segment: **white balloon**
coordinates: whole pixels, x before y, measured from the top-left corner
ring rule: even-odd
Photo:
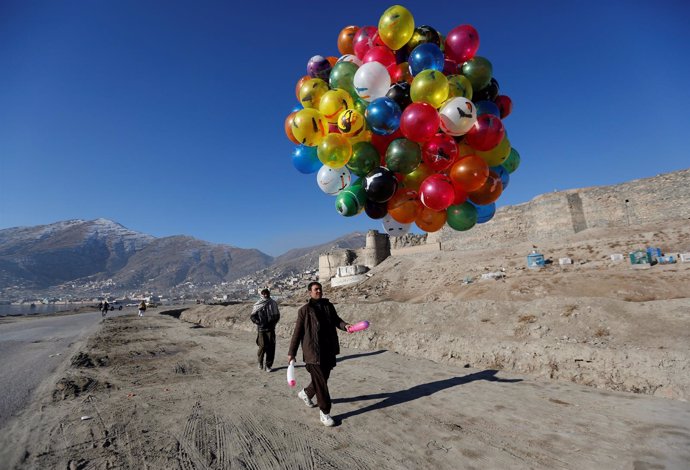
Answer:
[[[390,76],[386,68],[381,63],[373,61],[363,64],[357,70],[354,76],[353,83],[357,94],[364,100],[369,102],[386,95],[391,85],[391,81]]]
[[[446,133],[453,136],[459,136],[467,133],[477,121],[477,113],[476,108],[472,102],[466,98],[462,97],[454,97],[444,103],[440,109],[439,113],[441,120],[441,129]]]
[[[404,235],[408,233],[412,224],[402,224],[398,222],[389,215],[386,215],[382,220],[382,224],[385,232],[390,236],[394,237],[398,237]]]
[[[346,167],[337,168],[333,168],[323,165],[317,174],[317,183],[320,189],[327,194],[332,195],[336,195],[351,183],[352,177],[350,170]]]

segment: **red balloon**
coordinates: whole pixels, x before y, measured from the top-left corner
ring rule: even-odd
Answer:
[[[470,201],[477,205],[486,205],[490,204],[498,199],[502,193],[503,187],[500,176],[495,171],[490,171],[486,182],[477,190],[469,193],[468,197]]]
[[[380,63],[386,67],[396,64],[396,58],[394,54],[388,47],[384,46],[374,46],[368,50],[362,59],[362,63],[366,63],[375,61]]]
[[[433,174],[424,180],[420,187],[419,193],[420,199],[423,205],[434,211],[442,211],[448,208],[453,202],[455,198],[455,190],[451,181],[447,176],[440,174]]]
[[[458,68],[458,63],[451,59],[447,58],[444,59],[444,64],[443,73],[447,76],[453,75],[459,73]]]
[[[356,31],[353,41],[353,45],[354,53],[358,58],[363,59],[364,55],[374,46],[374,36],[377,35],[378,29],[374,26],[365,26]]]
[[[457,145],[453,137],[447,134],[440,132],[431,137],[428,141],[423,144],[422,149],[422,158],[429,168],[435,172],[439,172],[447,169],[454,163],[458,154]]]
[[[381,157],[382,164],[380,165],[385,166],[385,159],[386,151],[390,143],[394,140],[403,136],[398,128],[392,135],[387,135],[372,134],[371,143],[376,149]]]
[[[409,66],[408,62],[403,62],[399,64],[393,64],[387,67],[387,69],[391,78],[391,83],[397,83],[403,81],[407,82],[411,84],[414,78],[409,70]]]
[[[445,40],[445,56],[461,65],[474,57],[479,47],[479,37],[475,28],[470,25],[460,25],[449,32]]]
[[[510,97],[506,95],[500,95],[495,98],[494,102],[497,106],[499,110],[500,114],[500,118],[503,119],[512,113],[512,101]]]
[[[400,124],[400,129],[405,137],[415,142],[421,143],[427,141],[438,132],[441,120],[437,110],[430,104],[423,102],[415,102],[407,106],[401,115]]]
[[[498,145],[503,139],[505,135],[505,129],[499,117],[489,114],[478,115],[477,121],[465,136],[465,142],[476,150],[483,151],[487,151],[492,149]]]
[[[467,201],[468,194],[462,186],[458,184],[454,181],[452,181],[455,193],[454,198],[452,205],[457,205],[462,204]]]

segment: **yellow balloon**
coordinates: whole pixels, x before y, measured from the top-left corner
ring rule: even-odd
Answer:
[[[343,111],[338,115],[336,123],[339,131],[346,136],[351,137],[356,135],[365,129],[366,123],[365,117],[359,112],[353,109],[348,109]]]
[[[425,102],[430,104],[436,108],[438,108],[447,100],[449,91],[448,80],[442,72],[430,69],[426,69],[418,73],[414,78],[411,85],[410,95],[413,102]]]
[[[317,148],[317,154],[318,158],[323,164],[332,168],[340,168],[346,165],[352,155],[352,145],[347,137],[346,137],[341,134],[333,133],[335,134],[329,134],[322,139]]]
[[[357,143],[362,142],[370,142],[372,139],[373,133],[370,131],[366,130],[362,130],[362,131],[355,135],[349,138],[350,142],[353,146]]]
[[[473,92],[471,83],[467,77],[460,75],[452,75],[447,77],[449,90],[448,98],[459,97],[463,97],[472,100]]]
[[[412,37],[414,33],[415,27],[414,19],[410,11],[400,5],[394,5],[386,10],[381,17],[379,21],[378,28],[379,37],[386,46],[393,50],[398,50],[404,46]]]
[[[317,78],[312,78],[304,82],[300,88],[299,93],[299,99],[304,108],[311,108],[318,109],[321,98],[329,89],[328,85],[324,80]]]
[[[413,171],[403,176],[402,182],[404,187],[413,190],[418,191],[423,181],[429,176],[434,173],[426,164],[422,163]]]
[[[328,90],[321,98],[318,107],[319,110],[330,124],[337,124],[338,116],[344,111],[353,109],[353,101],[351,96],[345,90],[339,89]]]
[[[321,113],[317,110],[312,108],[306,108],[297,112],[293,118],[291,126],[293,136],[301,143],[307,146],[317,146],[328,133],[328,123]]]
[[[491,167],[500,165],[507,159],[510,154],[511,149],[511,145],[509,139],[505,136],[502,141],[498,145],[492,149],[488,151],[475,151],[475,155],[480,157]]]

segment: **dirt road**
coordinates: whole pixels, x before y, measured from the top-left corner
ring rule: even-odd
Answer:
[[[40,391],[41,399],[29,406],[0,438],[0,461],[19,469],[38,468],[94,469],[101,468],[184,469],[325,469],[485,469],[490,468],[685,469],[690,467],[690,403],[661,398],[601,390],[569,383],[540,381],[510,373],[465,368],[404,356],[383,350],[344,350],[330,381],[334,403],[332,414],[339,425],[329,429],[320,424],[317,409],[308,409],[295,395],[309,377],[302,366],[297,369],[298,389],[289,389],[285,379],[286,340],[279,339],[275,372],[267,373],[256,369],[254,335],[246,332],[199,327],[168,316],[154,315],[142,318],[128,316],[106,320],[101,330],[84,346],[74,365],[61,372]]]

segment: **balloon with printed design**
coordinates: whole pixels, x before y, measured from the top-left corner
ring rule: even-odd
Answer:
[[[416,47],[409,55],[408,62],[411,74],[415,76],[424,70],[444,71],[445,62],[443,53],[437,45],[432,43],[424,43]]]
[[[451,59],[457,63],[461,64],[466,62],[474,57],[479,47],[479,37],[478,33],[474,27],[470,25],[460,25],[451,30],[445,38],[445,54]]]
[[[297,141],[303,145],[312,146],[318,145],[328,132],[328,123],[321,113],[317,110],[312,108],[306,108],[296,113],[292,120],[292,132]]]
[[[350,170],[345,167],[335,169],[324,164],[319,170],[317,174],[317,183],[320,189],[325,193],[331,195],[335,195],[338,193],[350,184],[352,178]]]
[[[403,135],[410,140],[420,143],[426,142],[434,136],[438,131],[441,120],[438,112],[435,107],[425,102],[417,102],[409,104],[402,113],[400,124],[400,128]]]
[[[371,47],[374,47],[374,39],[378,32],[376,27],[372,26],[363,26],[355,34],[353,40],[353,44],[354,54],[361,60]]]
[[[489,114],[477,116],[477,120],[465,136],[466,143],[475,149],[484,152],[492,149],[498,145],[503,139],[505,135],[505,129],[499,117]]]
[[[374,133],[384,135],[390,135],[397,131],[400,125],[400,120],[402,112],[400,108],[396,102],[389,98],[384,96],[373,100],[366,109],[365,116],[368,125]]]
[[[440,172],[449,168],[456,160],[458,153],[458,147],[453,137],[444,133],[436,133],[427,141],[422,146],[422,158],[425,164],[434,172]]]
[[[351,217],[359,214],[364,210],[367,199],[366,193],[361,180],[357,180],[349,185],[338,193],[336,196],[335,204],[336,210],[340,215],[347,217]]]
[[[387,206],[388,214],[399,223],[406,224],[410,224],[414,222],[422,209],[422,205],[419,199],[418,191],[404,187],[398,189],[395,193],[392,198],[387,201]]]
[[[352,98],[348,92],[342,89],[332,89],[323,94],[320,100],[318,109],[330,124],[337,124],[338,116],[344,111],[352,109],[354,106]]]
[[[384,167],[378,167],[367,174],[363,179],[363,186],[366,192],[367,198],[373,201],[381,203],[387,202],[395,193],[398,186],[398,182],[392,171]]]
[[[369,142],[359,142],[352,145],[352,155],[346,166],[356,175],[362,177],[380,166],[380,156],[375,147]]]
[[[415,224],[422,230],[429,233],[435,232],[441,229],[445,225],[447,218],[446,210],[436,211],[424,206],[415,220]]]
[[[385,159],[386,167],[394,172],[406,174],[415,170],[421,162],[421,149],[418,143],[405,138],[398,138],[391,142],[386,150]]]
[[[323,80],[319,78],[312,78],[304,81],[299,91],[299,98],[300,102],[304,108],[311,108],[318,109],[321,98],[329,89],[328,84]]]
[[[491,80],[493,71],[491,63],[486,58],[478,56],[475,57],[463,63],[461,69],[461,73],[468,78],[472,86],[473,90],[480,90],[489,84]]]
[[[455,196],[455,190],[449,177],[442,174],[433,174],[423,181],[420,187],[419,194],[420,200],[423,205],[434,211],[443,211],[453,203]]]
[[[390,76],[384,66],[377,62],[370,62],[364,64],[358,68],[354,75],[353,84],[357,95],[364,100],[370,102],[378,98],[385,96],[390,86]]]
[[[408,233],[411,227],[411,224],[402,224],[398,222],[394,219],[388,213],[382,220],[382,225],[385,233],[392,237],[399,237],[404,235]]]
[[[430,104],[435,108],[439,108],[447,98],[449,93],[448,86],[448,80],[442,72],[434,70],[423,70],[414,77],[411,86],[411,97],[413,102],[425,102]]]
[[[293,165],[300,173],[307,174],[311,174],[316,172],[321,168],[322,164],[318,158],[316,147],[311,147],[300,145],[293,150],[292,157]]]
[[[397,50],[402,48],[412,37],[415,30],[414,19],[410,11],[398,4],[387,9],[380,18],[378,25],[378,33],[382,42],[392,50]]]
[[[352,146],[348,138],[338,133],[332,133],[325,136],[318,145],[317,152],[318,158],[323,164],[333,168],[339,168],[345,166],[351,158],[352,152]]]
[[[441,131],[453,136],[459,136],[464,135],[470,131],[477,121],[476,109],[472,101],[463,97],[454,97],[445,102],[439,111]]]
[[[501,180],[499,175],[492,171],[490,171],[486,181],[481,187],[473,191],[468,193],[468,199],[476,205],[487,205],[497,200],[500,196],[503,190]]]
[[[343,28],[340,32],[337,42],[337,46],[339,51],[341,55],[354,54],[354,37],[360,27],[352,25]]]

